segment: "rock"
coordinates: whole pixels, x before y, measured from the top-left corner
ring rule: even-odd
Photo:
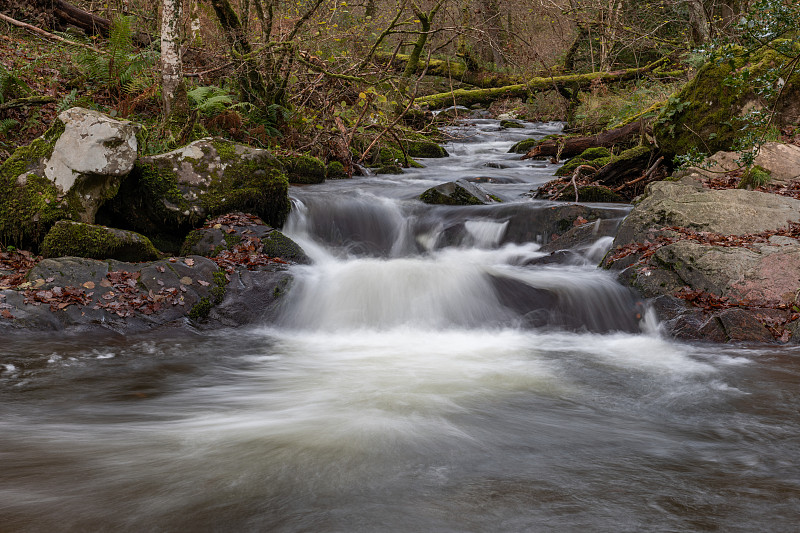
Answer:
[[[260,248],[260,252],[270,257],[278,258],[287,262],[310,265],[311,261],[299,245],[281,233],[254,216],[241,213],[233,213],[215,219],[209,222],[202,228],[190,232],[185,241],[181,251],[181,255],[201,255],[207,257],[217,257],[223,251],[235,251],[236,246],[247,240],[251,241],[255,248]]]
[[[691,331],[697,331],[700,338],[717,341],[773,341],[773,336],[761,321],[779,325],[790,307],[797,303],[797,290],[800,285],[800,240],[787,236],[774,236],[744,245],[737,237],[749,234],[776,231],[800,220],[800,201],[786,197],[745,190],[705,190],[687,176],[680,182],[657,182],[648,186],[646,194],[623,222],[614,242],[614,249],[604,258],[604,266],[619,272],[620,280],[636,288],[643,296],[661,299],[679,295],[692,299],[698,294],[700,308],[688,308],[665,315],[667,331],[681,338],[693,338]],[[638,244],[630,255],[617,259],[613,254],[623,246]],[[664,227],[687,228],[692,231],[668,229]],[[782,316],[768,318],[775,313]],[[713,240],[702,240],[713,235]]]
[[[41,255],[47,258],[70,256],[97,259],[116,259],[124,261],[140,262],[156,260],[161,254],[146,237],[137,233],[95,225],[66,221],[59,221],[52,227],[43,240],[41,248]]]
[[[417,139],[404,142],[408,156],[414,158],[440,158],[449,157],[449,153],[440,145],[432,141],[421,139]]]
[[[796,179],[800,179],[800,147],[793,145],[774,142],[770,142],[763,144],[753,163],[770,172],[770,184],[783,184]],[[741,166],[735,161],[741,157],[735,152],[721,151],[706,159],[705,168],[691,167],[688,171],[710,178],[718,176],[720,172],[727,172],[737,170]]]
[[[52,225],[59,220],[73,220],[93,224],[98,207],[115,195],[123,180],[133,168],[137,149],[136,133],[140,127],[131,122],[114,120],[97,112],[79,108],[73,108],[61,113],[47,132],[28,146],[19,148],[0,167],[0,240],[25,246],[38,244]]]
[[[399,165],[389,164],[375,169],[375,174],[395,175],[399,175],[404,173],[403,169]]]
[[[506,120],[501,120],[499,125],[503,128],[511,129],[514,128],[524,128],[523,124],[515,120],[508,119]]]
[[[241,211],[253,213],[274,227],[281,227],[289,213],[288,182],[280,162],[268,151],[230,142],[220,138],[205,138],[165,154],[140,158],[129,178],[125,181],[116,198],[107,204],[98,214],[98,219],[106,225],[134,230],[151,237],[180,238],[207,218],[230,212]]]
[[[321,183],[325,180],[326,174],[326,168],[324,163],[317,158],[309,155],[288,155],[278,157],[286,172],[289,183],[296,184],[312,184]]]
[[[753,90],[753,83],[744,84],[740,87],[722,82],[734,70],[747,73],[751,80],[786,67],[790,59],[782,54],[773,46],[766,46],[748,57],[740,47],[731,51],[737,56],[731,61],[709,60],[678,93],[670,98],[654,123],[653,130],[659,147],[668,160],[677,155],[687,154],[693,149],[711,153],[732,149],[736,141],[743,136],[741,118],[750,111],[760,109],[762,100]],[[796,123],[800,114],[800,72],[795,72],[785,79],[776,107],[768,112],[775,112],[772,124],[779,127]]]
[[[741,235],[776,230],[787,226],[787,222],[800,220],[800,201],[791,198],[759,192],[734,189],[724,190],[708,190],[688,176],[678,182],[660,181],[648,185],[644,194],[621,226],[615,241],[615,247],[654,238],[663,227],[680,226],[699,231],[706,231],[729,235]]]
[[[28,283],[12,290],[0,290],[1,308],[9,313],[0,317],[0,333],[7,334],[15,331],[44,330],[79,332],[97,330],[110,330],[128,334],[166,326],[182,326],[191,324],[195,328],[234,327],[261,322],[272,315],[291,285],[291,275],[283,264],[274,262],[253,268],[247,265],[238,265],[225,272],[211,260],[200,256],[173,258],[146,263],[132,263],[71,257],[43,260],[28,273]]]
[[[598,218],[595,221],[575,226],[556,238],[545,244],[540,249],[541,252],[553,252],[565,250],[582,250],[587,249],[596,244],[598,240],[605,237],[609,237],[614,235],[622,220],[621,218],[610,218],[602,219]]]
[[[346,179],[350,177],[345,170],[344,166],[341,162],[337,161],[330,161],[327,166],[326,173],[326,179]]]
[[[597,148],[589,148],[579,155],[568,160],[554,172],[554,176],[570,176],[578,166],[588,164],[593,166],[598,169],[611,161],[612,153],[606,148],[601,147]]]
[[[478,185],[464,180],[458,180],[442,184],[427,190],[419,198],[425,203],[431,204],[452,205],[484,205],[498,203],[498,199],[486,191]]]

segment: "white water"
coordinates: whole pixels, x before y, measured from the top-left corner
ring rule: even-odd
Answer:
[[[510,161],[513,168],[491,171],[538,183],[552,170],[518,166],[504,152],[512,139],[497,140],[487,121],[475,135],[479,142],[449,146],[455,156],[397,178],[369,178],[296,190],[295,212],[287,230],[314,258],[314,265],[293,267],[296,277],[279,324],[200,336],[159,335],[132,339],[95,338],[14,340],[0,345],[0,531],[707,531],[789,531],[795,529],[800,508],[800,481],[796,469],[800,375],[797,348],[753,349],[682,344],[660,337],[656,320],[607,274],[591,266],[610,244],[603,237],[568,264],[529,264],[544,255],[537,243],[508,241],[508,235],[526,210],[423,207],[409,197],[427,184],[471,172],[484,173],[486,159]],[[514,184],[497,192],[523,203]]]

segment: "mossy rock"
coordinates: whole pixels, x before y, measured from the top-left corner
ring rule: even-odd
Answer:
[[[346,172],[342,163],[338,161],[332,161],[328,163],[326,171],[326,179],[346,179],[350,177]]]
[[[260,239],[263,245],[263,253],[272,257],[276,257],[288,261],[301,264],[307,264],[312,263],[310,259],[299,245],[280,231],[274,230]]]
[[[500,123],[500,127],[510,129],[517,129],[524,128],[523,124],[517,121],[513,120],[507,120],[509,119],[505,120],[501,120]]]
[[[566,176],[571,175],[576,168],[582,165],[589,165],[598,169],[612,161],[612,155],[608,148],[601,147],[597,148],[590,148],[581,153],[581,154],[570,159],[557,169],[554,176]]]
[[[108,259],[115,259],[128,262],[143,262],[158,259],[161,254],[146,237],[137,233],[95,225],[66,221],[59,221],[52,227],[43,240],[41,247],[41,255],[46,258],[64,257],[71,256],[103,260]]]
[[[508,153],[512,153],[523,154],[527,153],[530,149],[539,144],[539,139],[529,138],[516,143],[509,149]]]
[[[288,182],[282,165],[270,152],[238,144],[218,138],[206,138],[166,154],[140,158],[130,176],[123,184],[116,198],[101,208],[97,219],[108,225],[134,230],[149,236],[162,236],[167,240],[182,238],[189,231],[210,217],[237,211],[253,213],[272,226],[279,227],[284,223],[291,207],[288,195]]]
[[[786,66],[790,59],[777,51],[782,41],[776,41],[752,54],[748,55],[743,48],[734,48],[731,60],[712,58],[698,71],[697,75],[678,92],[669,98],[654,124],[654,135],[663,154],[670,159],[677,155],[687,154],[694,150],[709,153],[731,150],[745,133],[742,129],[748,127],[743,118],[750,110],[758,109],[761,104],[758,96],[753,92],[752,83],[743,83],[737,86],[725,82],[726,77],[735,70],[753,80]],[[796,121],[800,110],[800,71],[796,71],[786,80],[775,110],[774,124],[779,127]],[[800,52],[800,46],[795,45],[795,55]]]
[[[392,164],[388,164],[390,165],[385,165],[378,168],[375,171],[376,174],[399,175],[404,173],[403,169],[398,165]]]
[[[484,205],[497,203],[500,201],[496,196],[492,195],[476,184],[462,180],[455,180],[457,181],[445,183],[429,189],[422,193],[419,198],[423,202],[428,204],[445,205]]]
[[[414,158],[440,158],[449,157],[449,153],[441,146],[433,141],[423,140],[413,140],[411,141],[407,141],[405,145],[408,156]]]
[[[326,165],[319,159],[309,155],[288,155],[279,157],[280,162],[284,166],[289,183],[296,184],[314,184],[321,183],[325,180],[326,174]]]
[[[52,154],[56,141],[64,130],[64,124],[57,119],[50,129],[41,137],[36,139],[27,146],[19,147],[0,167],[0,243],[26,246],[39,243],[52,225],[59,220],[70,219],[77,219],[79,203],[74,198],[62,198],[54,183],[45,177],[43,171],[43,164]]]

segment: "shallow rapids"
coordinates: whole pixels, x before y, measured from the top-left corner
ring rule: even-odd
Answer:
[[[273,531],[280,532],[711,531],[792,531],[800,515],[800,416],[800,348],[680,344],[659,336],[657,321],[630,292],[594,266],[610,244],[607,238],[572,253],[564,263],[541,263],[543,235],[527,225],[540,205],[519,194],[546,180],[554,168],[527,167],[504,152],[519,137],[552,133],[554,125],[530,125],[522,132],[497,131],[494,121],[482,121],[447,148],[455,155],[399,177],[371,177],[293,190],[295,209],[286,230],[314,258],[314,265],[294,267],[295,280],[276,324],[210,333],[161,332],[133,337],[10,338],[0,342],[0,531]],[[493,187],[492,192],[511,201],[508,205],[459,209],[423,206],[412,198],[431,184],[488,173],[511,181]],[[490,161],[503,161],[507,168],[488,170]]]

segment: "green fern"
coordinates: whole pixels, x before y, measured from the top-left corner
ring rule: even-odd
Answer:
[[[30,93],[31,91],[27,84],[17,76],[17,75],[0,65],[0,104],[4,103],[8,100],[24,97]]]
[[[218,114],[224,111],[230,107],[234,106],[233,100],[231,94],[226,90],[222,88],[214,86],[200,86],[188,92],[187,95],[193,103],[195,109],[200,112],[206,114]]]
[[[108,54],[99,54],[82,48],[76,60],[87,76],[98,84],[107,86],[109,90],[116,93],[131,92],[141,86],[147,87],[149,83],[140,79],[147,77],[146,71],[155,64],[155,53],[151,51],[136,51],[133,42],[132,17],[118,17],[112,21],[107,49]]]
[[[74,106],[77,99],[77,89],[72,89],[72,91],[63,97],[57,105],[56,109],[56,113],[59,114],[64,111]]]
[[[0,119],[0,135],[4,135],[19,125],[19,121],[9,118],[5,119]]]

